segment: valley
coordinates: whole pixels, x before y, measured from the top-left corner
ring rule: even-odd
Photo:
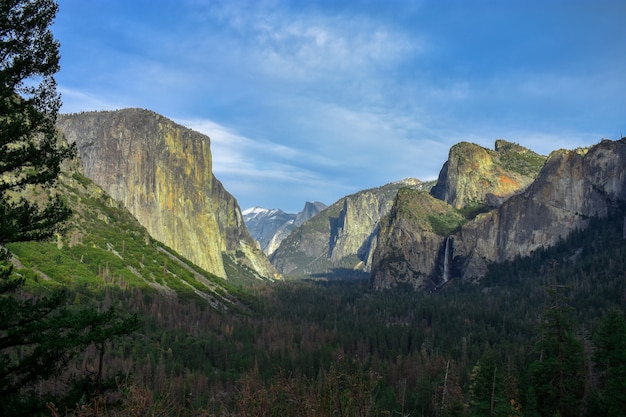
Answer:
[[[128,167],[125,175],[93,173],[84,166],[98,143],[77,138],[80,131],[66,115],[59,122],[75,142],[90,144],[64,166],[56,187],[75,211],[63,234],[48,242],[9,244],[17,274],[27,279],[27,291],[40,295],[58,286],[71,292],[74,304],[111,308],[140,317],[140,330],[104,347],[102,380],[112,383],[106,390],[99,382],[82,409],[105,406],[125,414],[139,405],[153,415],[331,415],[340,408],[348,415],[479,415],[484,401],[497,401],[501,415],[544,415],[538,397],[547,395],[539,384],[542,352],[536,349],[551,308],[559,304],[573,348],[588,362],[610,312],[626,308],[623,158],[625,141],[605,141],[585,151],[561,151],[547,158],[499,140],[496,152],[462,143],[464,160],[449,174],[459,148],[454,149],[436,184],[410,179],[349,195],[328,207],[307,202],[308,219],[275,211],[257,209],[240,212],[236,202],[213,201],[209,206],[221,208],[213,216],[241,229],[223,232],[221,239],[248,235],[243,220],[258,220],[250,232],[263,232],[267,243],[288,224],[293,229],[270,257],[282,279],[265,277],[245,250],[226,242],[220,260],[225,275],[217,275],[187,259],[184,254],[153,237],[147,226],[168,228],[179,220],[140,221],[162,209],[142,208],[140,204],[163,205],[163,217],[198,205],[184,196],[191,184],[168,191],[158,184],[163,167],[139,177]],[[490,225],[508,225],[513,231],[550,238],[533,242],[525,253],[517,242],[511,255],[487,255],[508,248],[497,242],[491,252],[480,252],[491,240]],[[500,370],[494,384],[481,395],[476,389],[483,368]],[[585,382],[601,374],[582,372],[571,376],[579,393],[593,389]],[[129,160],[124,156],[98,151],[98,166]],[[545,222],[518,223],[493,219],[526,219],[538,209]],[[83,366],[93,366],[99,351],[93,346],[81,358]],[[187,167],[188,171],[172,171],[179,181],[204,167]],[[541,207],[547,186],[554,219]],[[80,376],[81,365],[77,363],[60,379]],[[475,163],[494,166],[476,179]],[[107,122],[108,114],[92,114],[80,119]],[[46,391],[60,392],[59,382],[42,385]],[[577,404],[591,407],[591,397],[580,397]],[[156,118],[161,126],[168,123],[152,113],[139,114]],[[496,184],[496,188],[475,188],[477,184]],[[233,199],[222,190],[214,198]],[[134,217],[129,205],[145,217]],[[262,221],[275,222],[270,230]],[[163,230],[161,237],[177,232]],[[71,396],[62,404],[73,405]]]
[[[12,0],[0,2],[0,417],[619,417],[626,408],[626,137],[613,138],[623,122],[623,31],[618,23],[624,4],[535,4],[441,5],[437,2],[174,2],[79,2],[48,0]],[[497,137],[496,133],[518,138],[524,145]]]

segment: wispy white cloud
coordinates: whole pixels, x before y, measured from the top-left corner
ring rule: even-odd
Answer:
[[[211,139],[211,149],[213,157],[213,171],[219,176],[233,175],[244,178],[254,179],[258,181],[269,180],[277,180],[296,183],[315,180],[316,175],[301,168],[298,164],[306,155],[301,150],[274,143],[252,139],[244,136],[229,128],[207,119],[199,119],[183,120],[179,119],[177,122],[206,135]]]
[[[206,21],[217,20],[224,22],[240,39],[237,50],[240,59],[255,64],[245,69],[253,72],[257,71],[266,77],[283,82],[308,82],[345,76],[358,77],[377,69],[392,66],[399,61],[424,49],[426,44],[424,40],[367,17],[357,15],[325,14],[310,10],[303,12],[288,10],[266,2],[243,6],[237,2],[224,2],[208,6],[203,15]]]

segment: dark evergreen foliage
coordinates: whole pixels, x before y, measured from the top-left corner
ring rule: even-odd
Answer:
[[[595,344],[594,360],[596,368],[599,373],[599,377],[597,413],[612,417],[622,415],[626,409],[626,319],[620,310],[613,307],[604,317],[595,335]]]
[[[53,76],[59,69],[59,46],[49,29],[58,8],[54,0],[7,0],[0,3],[0,399],[0,416],[35,415],[45,409],[45,398],[37,394],[36,383],[60,375],[73,357],[87,346],[94,343],[104,349],[105,343],[113,336],[127,333],[136,327],[136,317],[121,320],[113,308],[101,313],[96,308],[76,309],[67,306],[68,293],[63,291],[40,297],[24,294],[21,290],[25,282],[24,278],[14,274],[6,244],[13,242],[35,241],[49,238],[59,231],[71,212],[59,197],[47,196],[42,203],[30,201],[18,194],[27,187],[41,187],[45,190],[54,183],[59,173],[61,162],[74,154],[74,148],[60,144],[54,127],[60,102]]]
[[[59,223],[69,217],[69,211],[58,198],[52,198],[43,208],[24,199],[16,198],[14,192],[22,191],[27,185],[51,185],[58,176],[61,161],[73,155],[74,148],[58,144],[55,123],[60,101],[53,76],[59,69],[59,44],[55,41],[49,28],[57,10],[56,2],[51,0],[6,0],[0,6],[0,177],[0,246],[13,241],[36,240],[45,238],[57,231]]]

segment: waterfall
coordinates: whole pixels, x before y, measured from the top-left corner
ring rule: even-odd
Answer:
[[[448,236],[445,241],[444,253],[443,268],[443,274],[442,276],[443,284],[447,283],[449,279],[449,272],[450,250],[450,242],[451,238],[452,237]]]

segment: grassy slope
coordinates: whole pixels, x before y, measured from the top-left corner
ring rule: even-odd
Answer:
[[[15,243],[8,246],[16,259],[16,272],[26,277],[29,287],[33,289],[60,286],[75,290],[84,297],[97,296],[103,289],[114,287],[124,289],[129,288],[139,288],[148,292],[155,292],[167,297],[181,300],[200,299],[217,309],[229,309],[237,306],[239,302],[234,294],[240,295],[239,291],[223,280],[195,266],[169,248],[152,238],[133,216],[88,179],[77,172],[62,175],[56,189],[66,198],[75,213],[67,225],[67,231],[53,242],[39,242]]]

